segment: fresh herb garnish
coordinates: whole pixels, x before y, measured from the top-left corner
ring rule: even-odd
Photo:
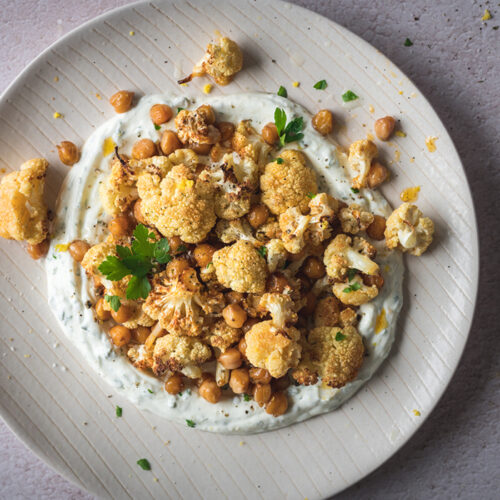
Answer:
[[[352,187],[351,190],[354,194],[358,194],[359,193],[359,189],[357,188]]]
[[[285,111],[280,108],[276,108],[274,115],[275,124],[277,129],[280,140],[280,144],[283,146],[287,143],[293,142],[301,140],[304,136],[301,132],[304,128],[303,117],[297,117],[287,123],[287,117]]]
[[[404,43],[404,46],[409,47],[413,45],[413,42],[408,38],[407,37]]]
[[[138,460],[137,463],[143,470],[147,470],[147,471],[151,470],[151,466],[148,460],[144,458]]]
[[[185,109],[185,108],[182,107],[178,107],[177,110],[177,114],[181,111]]]
[[[211,262],[210,262],[206,265],[206,269],[207,269],[212,265],[214,264]]]
[[[243,396],[244,401],[248,401],[247,402],[251,400],[251,397],[246,393],[244,393]]]
[[[313,87],[316,89],[323,90],[327,87],[327,83],[325,79],[321,80],[316,83],[315,83]]]
[[[278,157],[279,158],[275,158],[277,159],[275,160],[277,164],[283,164],[284,162],[284,160],[282,158]]]
[[[183,253],[187,251],[187,247],[184,245],[180,245],[175,251],[176,254]]]
[[[196,424],[193,420],[187,419],[186,418],[186,423],[188,427],[194,428],[196,425]]]
[[[311,199],[314,199],[317,195],[313,193],[307,193],[307,197]]]
[[[345,339],[346,337],[347,336],[341,333],[343,332],[339,331],[336,333],[335,340],[337,341],[341,341]]]
[[[161,126],[156,124],[154,126],[156,130],[160,130],[161,128]]]
[[[344,293],[348,293],[359,290],[361,288],[361,284],[357,282],[355,282],[353,283],[344,289],[343,290]]]
[[[121,300],[119,296],[113,295],[105,295],[105,299],[110,305],[110,306],[114,312],[117,312],[121,306]]]
[[[154,392],[149,388],[147,389],[149,393],[154,394]]]
[[[266,246],[261,246],[258,250],[259,254],[263,257],[265,258],[267,255],[267,251],[268,251]]]
[[[282,97],[286,98],[288,97],[286,88],[282,86],[280,86],[278,92],[277,90],[277,95]]]
[[[122,417],[122,408],[118,406],[116,406],[116,416],[118,417]]]
[[[126,276],[132,275],[127,287],[126,294],[127,299],[135,300],[139,298],[147,298],[151,288],[147,275],[151,272],[156,265],[168,263],[171,259],[169,241],[164,238],[157,240],[154,233],[150,232],[146,226],[138,224],[133,233],[134,238],[130,248],[125,246],[117,245],[116,250],[118,256],[109,256],[102,262],[98,268],[101,273],[108,279],[112,281],[118,281],[122,279]]]
[[[353,279],[359,271],[357,269],[353,268],[349,268],[347,272],[348,280],[350,281],[354,280]]]
[[[350,90],[347,90],[342,96],[342,100],[345,102],[349,102],[358,99],[358,97],[355,93]]]

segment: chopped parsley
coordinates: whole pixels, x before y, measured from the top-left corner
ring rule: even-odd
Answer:
[[[343,290],[344,293],[348,293],[359,290],[361,288],[361,284],[357,282],[355,282],[353,283],[344,289]]]
[[[351,281],[352,281],[355,276],[359,271],[357,269],[353,268],[349,268],[347,272],[348,280]]]
[[[182,107],[178,107],[177,110],[177,114],[181,111],[185,109],[185,108]]]
[[[343,332],[339,331],[336,333],[335,340],[337,341],[341,341],[345,339],[346,337],[347,336],[341,333]]]
[[[175,252],[176,254],[181,253],[183,253],[187,251],[187,247],[184,245],[180,245],[176,250]]]
[[[326,89],[327,85],[327,83],[325,79],[321,80],[316,83],[315,83],[313,87],[316,89],[322,90]]]
[[[406,38],[404,44],[404,46],[409,47],[413,45],[413,42],[408,38]]]
[[[105,295],[105,299],[110,305],[110,306],[114,312],[117,312],[121,306],[121,300],[119,296],[113,295]]]
[[[206,265],[206,269],[209,269],[210,266],[214,264],[211,262],[210,262]]]
[[[285,163],[283,162],[285,161],[281,158],[279,157],[275,159],[276,163],[281,164]]]
[[[154,394],[154,392],[149,388],[147,389],[149,393]]]
[[[350,90],[348,90],[341,96],[343,101],[345,102],[349,102],[358,99],[358,97],[355,93]]]
[[[144,458],[137,460],[137,464],[144,470],[148,470],[147,471],[151,470],[151,466],[148,460]]]
[[[116,416],[118,417],[122,417],[122,411],[123,411],[121,407],[117,406],[116,407]]]
[[[285,111],[280,108],[275,108],[274,119],[280,140],[281,147],[288,143],[301,140],[304,136],[301,132],[304,128],[303,117],[297,117],[287,123],[287,117]]]
[[[351,190],[354,194],[358,194],[359,193],[359,189],[357,188],[352,187]]]
[[[154,126],[156,130],[160,130],[161,128],[161,126],[156,124]]]
[[[314,199],[317,195],[313,193],[307,193],[307,197],[311,199]]]
[[[194,428],[196,425],[196,424],[193,420],[187,419],[186,418],[186,423],[188,427]]]
[[[277,92],[277,95],[281,97],[287,98],[288,96],[286,88],[282,86],[280,86]]]
[[[268,251],[266,246],[261,246],[258,250],[259,254],[264,258],[268,255],[267,254]]]
[[[244,401],[248,401],[247,402],[251,400],[251,397],[246,393],[244,393],[243,396]]]

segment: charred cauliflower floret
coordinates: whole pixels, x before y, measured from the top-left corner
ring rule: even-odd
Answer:
[[[396,248],[404,252],[408,252],[413,255],[418,256],[422,255],[426,250],[432,241],[434,230],[434,223],[430,218],[424,217],[418,207],[409,203],[403,203],[400,207],[393,211],[387,220],[385,234],[386,244],[388,248]]]
[[[264,321],[255,324],[245,335],[246,347],[246,355],[251,364],[257,367],[267,369],[272,377],[278,378],[284,376],[290,368],[296,367],[300,359],[301,353],[301,347],[298,341],[300,337],[300,333],[296,328],[292,326],[285,328],[277,328],[272,321]]]
[[[348,162],[351,170],[352,182],[352,186],[358,189],[366,187],[367,183],[367,178],[371,165],[373,159],[377,156],[378,152],[377,146],[370,140],[363,139],[356,141],[350,145],[349,149]]]
[[[338,299],[334,296],[327,296],[318,301],[314,313],[314,327],[327,326],[334,326],[339,324],[340,316],[340,303]]]
[[[198,366],[207,361],[212,357],[212,352],[209,346],[198,339],[193,337],[180,337],[172,335],[165,335],[157,340],[154,347],[153,356],[153,371],[157,376],[161,376],[168,370],[175,372],[182,371],[191,366]]]
[[[269,219],[262,225],[257,228],[255,236],[258,241],[265,242],[272,239],[281,239],[281,231],[278,220],[274,217],[269,217]]]
[[[260,246],[260,244],[253,235],[251,225],[244,219],[237,219],[233,220],[218,220],[215,230],[217,236],[222,242],[227,244],[242,240],[250,242],[253,246]]]
[[[177,115],[175,119],[175,125],[177,129],[177,134],[181,142],[186,145],[197,144],[216,144],[220,139],[221,135],[219,129],[213,125],[213,112],[209,106],[201,106],[194,111],[186,110],[181,110]]]
[[[359,306],[372,300],[378,295],[379,291],[376,285],[369,286],[364,284],[362,279],[359,275],[355,275],[353,279],[348,282],[342,283],[335,283],[332,288],[333,293],[342,303],[346,305]]]
[[[249,120],[245,120],[240,122],[236,128],[232,138],[232,147],[237,154],[242,158],[248,158],[254,161],[259,168],[259,170],[263,169],[268,160],[271,149],[271,146],[264,141],[251,125]]]
[[[273,324],[280,329],[286,328],[286,326],[297,321],[298,317],[295,309],[295,305],[292,299],[287,294],[273,293],[264,293],[260,299],[259,308],[268,311],[271,315]]]
[[[266,257],[269,273],[273,273],[279,269],[283,268],[286,262],[288,255],[288,253],[283,243],[280,239],[272,239],[265,244],[266,252]]]
[[[365,240],[359,237],[352,238],[344,234],[339,234],[331,241],[325,251],[323,260],[325,265],[328,276],[336,280],[344,280],[349,269],[357,269],[365,274],[372,275],[377,274],[379,267],[372,259],[376,254],[375,248]]]
[[[127,351],[127,355],[130,360],[135,368],[142,370],[151,370],[153,365],[153,353],[149,350],[143,345],[137,345],[132,347]]]
[[[307,210],[310,196],[317,193],[316,177],[314,172],[306,166],[306,157],[299,151],[291,150],[287,150],[282,152],[279,157],[284,161],[281,164],[275,161],[268,163],[260,180],[260,184],[262,192],[262,200],[267,206],[273,214],[279,215],[292,207],[299,207],[301,211],[305,212]]]
[[[267,274],[267,265],[265,260],[251,243],[247,241],[240,240],[230,246],[227,246],[215,252],[212,260],[216,271],[217,279],[222,285],[235,291],[243,293],[262,293],[265,289]]]
[[[143,216],[148,223],[158,229],[166,237],[178,236],[186,243],[196,243],[204,239],[216,222],[216,218],[214,206],[214,189],[212,184],[198,180],[192,170],[182,164],[174,166],[170,172],[162,179],[159,175],[142,174],[137,183]]]
[[[281,238],[286,249],[288,251],[293,254],[300,253],[307,244],[306,236],[311,216],[309,215],[303,215],[298,207],[293,207],[288,209],[279,216],[279,225],[281,232]]]
[[[210,345],[219,349],[223,352],[231,346],[235,344],[239,341],[242,336],[242,331],[238,328],[234,328],[228,325],[224,320],[220,320],[214,325],[209,334],[208,339]]]
[[[334,198],[325,193],[320,193],[312,198],[309,202],[310,217],[308,232],[309,239],[313,245],[318,245],[330,237],[332,232],[332,223],[335,217],[335,209],[338,203]]]
[[[362,339],[354,326],[338,327],[323,326],[314,328],[309,334],[305,344],[302,358],[297,368],[292,373],[293,378],[300,384],[309,385],[316,383],[320,376],[323,384],[333,388],[340,388],[356,378],[364,358],[364,347]]]
[[[49,225],[46,206],[43,200],[43,194],[48,163],[45,159],[37,158],[23,163],[19,170],[8,174],[1,180],[0,187],[0,237],[21,241],[24,240],[33,245],[40,243],[47,238]]]
[[[352,204],[347,207],[340,209],[339,218],[343,232],[352,234],[356,234],[360,231],[364,231],[373,222],[374,218],[372,213],[363,209],[359,204]]]

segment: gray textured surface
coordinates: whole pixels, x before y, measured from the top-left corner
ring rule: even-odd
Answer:
[[[459,368],[443,398],[418,433],[390,460],[370,476],[337,497],[344,499],[372,498],[379,499],[477,498],[490,499],[499,498],[500,476],[499,384],[500,380],[500,293],[499,282],[500,210],[500,143],[498,136],[500,129],[500,30],[493,29],[500,24],[500,7],[498,2],[470,2],[466,0],[439,2],[432,0],[419,1],[301,0],[295,2],[338,22],[380,49],[406,73],[429,99],[448,128],[462,158],[472,189],[480,229],[481,271],[478,305],[469,342]],[[45,47],[70,30],[105,10],[128,3],[122,0],[100,0],[91,2],[47,0],[0,0],[0,44],[2,57],[0,77],[0,91]],[[69,498],[80,499],[88,497],[40,462],[0,421],[0,498]],[[494,17],[485,23],[480,20],[487,6]],[[402,45],[407,36],[415,43],[410,49]]]

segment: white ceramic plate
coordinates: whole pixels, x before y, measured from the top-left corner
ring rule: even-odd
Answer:
[[[208,434],[170,423],[151,414],[140,412],[96,378],[60,330],[46,305],[46,285],[42,263],[32,261],[18,243],[0,241],[0,407],[3,418],[37,454],[68,478],[101,497],[133,498],[319,498],[334,494],[371,472],[403,445],[427,417],[448,384],[465,345],[475,303],[478,273],[478,244],[473,205],[461,163],[443,124],[417,88],[384,55],[340,26],[300,7],[271,1],[217,1],[193,0],[174,2],[166,0],[128,6],[106,14],[74,31],[44,52],[13,83],[0,100],[0,167],[10,172],[30,157],[46,156],[51,163],[47,189],[52,205],[66,170],[58,161],[54,145],[65,139],[79,144],[113,112],[106,99],[120,88],[145,94],[178,89],[176,79],[188,73],[217,29],[244,47],[246,66],[231,85],[213,90],[214,94],[259,90],[275,92],[281,84],[287,87],[290,98],[312,110],[331,108],[342,125],[336,137],[344,145],[370,133],[374,118],[390,114],[398,117],[407,136],[379,145],[394,176],[382,191],[395,206],[400,192],[408,186],[421,185],[418,206],[435,221],[437,237],[429,252],[419,259],[408,258],[404,305],[392,354],[372,380],[340,410],[278,431],[245,437]],[[349,88],[361,97],[352,110],[342,106],[340,95]],[[206,81],[198,78],[182,91],[199,94]],[[151,461],[152,472],[142,471],[135,462],[144,457]],[[425,139],[437,136],[435,153],[428,152]],[[313,83],[326,78],[329,87],[324,91],[314,90]],[[123,406],[123,418],[114,417],[116,404]],[[54,120],[54,111],[64,116]]]

